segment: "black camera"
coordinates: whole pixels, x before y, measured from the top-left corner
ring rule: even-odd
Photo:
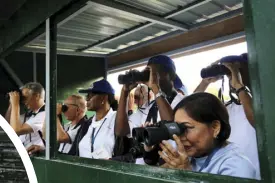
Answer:
[[[227,75],[231,74],[230,70],[225,66],[224,65],[216,64],[214,65],[213,65],[209,67],[203,68],[201,71],[201,77],[204,78],[215,77],[220,76]]]
[[[172,139],[174,134],[179,136],[180,135],[184,134],[184,133],[186,130],[186,126],[183,124],[179,124],[175,122],[164,121],[160,121],[152,126],[143,128],[143,130],[140,128],[134,128],[132,131],[132,135],[134,140],[138,142],[142,142],[143,141],[146,145],[151,146],[159,143],[163,140],[167,140]]]
[[[131,153],[131,154],[134,160],[135,159],[143,157],[144,152],[145,152],[143,144],[139,143],[137,144],[128,151]]]
[[[138,82],[145,82],[149,81],[150,74],[150,70],[146,69],[146,70],[139,72],[141,71],[136,70],[132,70],[126,73],[127,74],[122,74],[118,76],[118,80],[119,84],[130,84]]]

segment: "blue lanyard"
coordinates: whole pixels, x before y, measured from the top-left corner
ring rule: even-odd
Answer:
[[[91,152],[95,151],[94,150],[94,143],[97,136],[101,128],[105,122],[107,118],[105,118],[100,127],[96,134],[94,135],[96,128],[93,128],[91,139]]]
[[[220,148],[215,148],[207,158],[204,163],[199,170],[199,172],[200,172],[209,165],[209,164],[211,160],[215,154],[219,149]]]

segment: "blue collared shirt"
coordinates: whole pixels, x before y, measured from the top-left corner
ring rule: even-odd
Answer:
[[[243,155],[237,146],[233,143],[230,143],[224,147],[221,148],[214,154],[209,163],[205,168],[203,168],[201,172],[209,173],[213,174],[226,175],[230,176],[246,178],[255,179],[259,179],[256,175],[256,170],[255,168],[249,159]],[[192,162],[192,167],[193,171],[197,171],[198,172],[205,162],[206,158],[208,157],[204,157],[200,158],[194,158]]]

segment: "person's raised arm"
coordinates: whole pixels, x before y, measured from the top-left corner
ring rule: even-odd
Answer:
[[[11,111],[12,108],[10,103],[9,106],[5,114],[5,118],[8,123],[10,123]]]
[[[169,103],[166,99],[167,98],[162,97],[158,97],[155,99],[157,104],[161,120],[164,120],[171,121],[174,119],[173,115],[173,111],[170,104]],[[148,66],[148,67],[150,70],[150,76],[148,84],[147,84],[148,86],[153,92],[155,96],[159,93],[160,89],[159,82],[159,78],[158,74],[155,69],[154,67]]]
[[[10,97],[11,109],[10,124],[11,126],[17,134],[17,135],[21,135],[26,134],[33,132],[33,129],[28,124],[20,122],[20,105],[19,100],[20,102],[20,97],[18,92],[10,92],[9,95]]]
[[[71,140],[70,139],[69,135],[66,133],[61,124],[60,117],[58,116],[61,116],[61,110],[62,106],[61,104],[57,104],[57,109],[56,113],[57,111],[56,121],[57,137],[57,141],[60,143],[70,143]]]
[[[129,125],[127,111],[126,112],[127,107],[126,107],[128,103],[127,104],[127,99],[131,90],[135,87],[136,87],[136,84],[132,84],[134,85],[124,85],[121,91],[120,99],[119,101],[118,108],[116,116],[115,125],[115,134],[118,136],[125,136],[129,134],[130,134],[130,127]]]
[[[202,79],[200,83],[196,88],[193,93],[198,92],[205,92],[205,91],[210,84],[215,82],[219,80],[220,79],[222,78],[220,77],[209,77],[211,78],[206,78]]]
[[[68,134],[66,133],[61,124],[60,118],[62,105],[61,104],[57,104],[56,114],[57,112],[56,121],[56,131],[57,141],[60,143],[70,143],[70,138]],[[46,122],[44,122],[42,129],[43,138],[46,139]]]
[[[239,99],[241,103],[243,106],[246,117],[250,124],[254,127],[255,127],[255,122],[253,108],[252,100],[252,96],[245,90],[241,90],[238,94]],[[243,84],[241,75],[237,64],[235,63],[226,63],[224,64],[231,72],[230,85],[237,91],[245,86]]]

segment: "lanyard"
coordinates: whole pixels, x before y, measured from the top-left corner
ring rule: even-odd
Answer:
[[[200,172],[209,165],[209,164],[211,160],[215,154],[219,149],[220,148],[215,148],[212,152],[207,158],[204,163],[199,170],[199,172]]]
[[[91,139],[91,152],[95,151],[94,150],[94,143],[97,136],[101,128],[105,122],[107,118],[105,118],[100,127],[99,128],[99,129],[95,135],[94,135],[96,128],[93,128]]]

